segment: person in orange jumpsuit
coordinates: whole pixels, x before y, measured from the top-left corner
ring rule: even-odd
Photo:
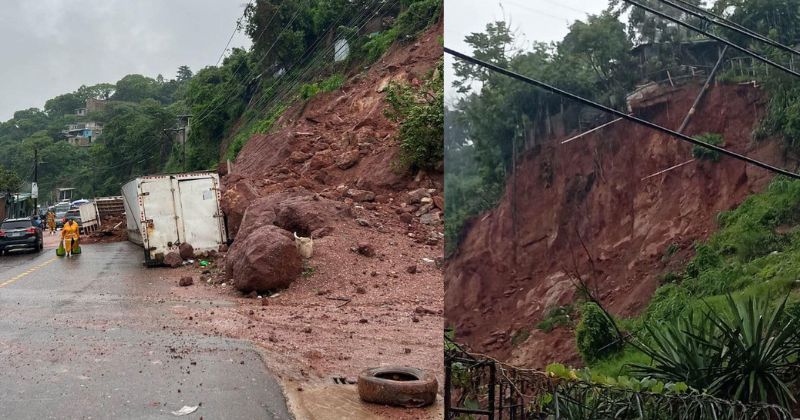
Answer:
[[[55,215],[52,211],[48,211],[47,216],[47,226],[51,235],[55,234],[56,228],[56,224]]]
[[[69,220],[65,222],[61,232],[61,238],[63,242],[64,240],[64,245],[67,257],[71,257],[73,248],[77,243],[79,239],[79,225],[73,220]]]

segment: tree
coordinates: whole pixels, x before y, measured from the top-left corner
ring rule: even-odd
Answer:
[[[156,80],[137,74],[130,74],[119,80],[116,84],[116,90],[113,96],[114,100],[134,102],[139,102],[149,98],[156,98],[158,95],[158,88]]]
[[[497,21],[486,25],[485,33],[472,33],[465,37],[465,41],[473,48],[472,56],[481,60],[503,67],[507,67],[514,39],[513,35],[505,22]],[[461,61],[457,61],[454,65],[456,80],[453,84],[460,93],[466,93],[470,91],[473,83],[477,82],[484,85],[497,76],[492,72],[482,67]]]
[[[15,172],[6,169],[0,166],[0,192],[4,193],[7,195],[18,193],[22,185],[22,182]]]
[[[191,69],[187,66],[183,65],[178,68],[177,72],[176,79],[180,84],[189,80],[193,77],[193,73]]]

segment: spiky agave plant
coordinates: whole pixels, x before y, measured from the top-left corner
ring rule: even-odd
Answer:
[[[793,319],[785,315],[786,298],[779,305],[772,305],[767,299],[751,297],[738,301],[728,294],[726,310],[717,311],[709,307],[699,316],[690,315],[667,324],[655,326],[646,325],[651,339],[638,342],[637,346],[652,359],[651,365],[632,365],[632,371],[638,376],[649,376],[664,381],[685,382],[690,386],[721,398],[750,402],[772,402],[788,408],[795,400],[787,384],[794,380],[789,369],[797,367],[800,347]]]
[[[716,370],[722,365],[722,356],[716,347],[707,345],[711,342],[717,342],[720,334],[712,320],[704,314],[689,311],[685,317],[678,318],[671,323],[645,324],[644,327],[650,339],[637,341],[633,344],[650,357],[652,361],[651,365],[635,364],[631,365],[631,372],[638,377],[649,377],[666,382],[682,382],[695,389],[700,390],[708,388],[714,380]]]
[[[774,402],[786,408],[796,401],[787,383],[793,380],[790,369],[797,364],[798,345],[794,318],[785,315],[786,298],[778,306],[770,305],[769,300],[750,298],[738,301],[727,295],[728,312],[725,316],[709,310],[709,316],[721,334],[721,340],[708,344],[723,356],[724,363],[716,373],[717,377],[708,388],[710,393],[732,399],[744,401]]]

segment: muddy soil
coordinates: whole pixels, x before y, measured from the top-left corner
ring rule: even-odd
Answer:
[[[716,229],[716,214],[736,206],[746,197],[765,188],[772,174],[724,156],[718,163],[700,160],[654,177],[647,176],[691,159],[691,145],[623,121],[564,145],[560,141],[577,133],[562,133],[531,149],[520,158],[516,186],[510,178],[504,197],[496,208],[471,220],[459,251],[446,262],[446,311],[448,324],[455,325],[458,338],[475,350],[522,365],[541,368],[551,362],[581,363],[574,348],[574,336],[570,328],[559,328],[548,334],[534,328],[549,308],[575,301],[574,275],[578,274],[588,281],[596,296],[614,313],[623,317],[637,314],[646,306],[662,275],[683,265],[692,255],[692,243],[706,238]],[[765,98],[761,91],[750,85],[717,85],[710,89],[685,133],[693,135],[709,132],[723,134],[726,148],[780,166],[786,162],[778,142],[753,140],[751,134],[764,108]],[[699,89],[699,85],[688,85],[670,94],[666,103],[641,111],[642,117],[668,127],[677,128]],[[524,342],[512,345],[511,338],[523,331],[531,334]],[[665,251],[673,244],[674,253]]]

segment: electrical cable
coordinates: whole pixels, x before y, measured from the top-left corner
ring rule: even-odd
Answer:
[[[789,47],[746,28],[742,29],[737,28],[726,22],[720,22],[703,15],[703,13],[709,14],[717,19],[716,15],[701,8],[695,6],[694,8],[701,10],[699,11],[694,11],[679,5],[669,0],[657,0],[705,21],[711,23],[718,25],[725,28],[750,37],[756,40],[767,44],[785,51],[791,53],[800,55],[800,52]]]
[[[291,19],[283,28],[273,42],[269,49],[263,54],[261,58],[248,72],[252,74],[253,69],[258,67],[269,54],[282,36],[294,21],[301,9],[298,7]],[[213,106],[204,115],[198,116],[194,119],[195,123],[202,121],[215,111],[228,102],[228,101],[235,96],[231,95],[224,99],[215,106]],[[237,88],[244,88],[254,80],[252,79],[243,84],[237,81]],[[239,65],[232,74],[235,75],[238,70],[244,61],[245,60],[239,62]],[[268,27],[268,26],[265,26],[261,33],[262,36]],[[272,15],[273,19],[277,13]],[[250,75],[244,78],[247,79]],[[271,19],[269,23],[271,23]]]
[[[303,69],[297,72],[287,80],[280,78],[276,79],[265,91],[271,90],[281,82],[282,86],[274,95],[262,97],[250,108],[256,108],[267,105],[265,109],[272,110],[272,106],[286,98],[300,82],[301,78],[309,73],[313,68],[322,63],[327,53],[335,50],[335,45],[332,44],[317,53],[315,58],[308,62]],[[369,15],[379,13],[388,2],[378,0],[383,4],[376,10],[370,12],[369,8],[365,8],[358,17],[350,21],[357,23],[357,30],[346,39],[348,41],[357,36],[357,34],[369,21]],[[252,120],[261,114],[255,113],[241,125],[244,126],[248,125]],[[287,71],[287,75],[291,74],[292,67]],[[306,51],[313,50],[314,45]]]
[[[443,51],[455,57],[476,65],[483,67],[511,78],[568,98],[577,102],[614,115],[672,136],[691,144],[709,149],[733,158],[776,173],[796,179],[800,179],[800,175],[771,165],[738,153],[730,151],[721,147],[703,142],[654,123],[622,112],[595,102],[540,81],[509,70],[445,47]]]
[[[664,13],[638,2],[634,0],[622,0],[628,3],[639,7],[653,14],[661,17],[716,40],[763,62],[786,72],[797,77],[800,77],[800,73],[794,71],[762,56],[736,44],[716,35],[710,33],[690,24],[674,18]]]

